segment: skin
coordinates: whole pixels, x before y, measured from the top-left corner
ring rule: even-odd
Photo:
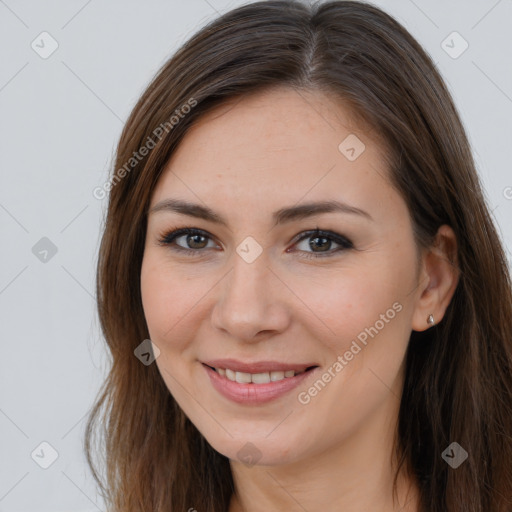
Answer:
[[[421,252],[421,266],[417,262],[417,250],[406,204],[388,180],[383,147],[370,129],[355,124],[344,105],[319,92],[279,88],[230,101],[206,115],[189,131],[164,170],[151,199],[150,209],[165,198],[177,198],[207,206],[229,221],[228,227],[168,210],[149,214],[141,278],[143,305],[151,339],[161,352],[155,362],[170,392],[193,423],[215,449],[230,459],[236,489],[228,512],[280,510],[297,511],[417,511],[417,485],[405,473],[399,476],[398,501],[392,502],[393,463],[392,448],[403,380],[404,356],[412,330],[424,331],[429,313],[440,323],[459,279],[452,261],[456,252],[456,238],[449,226],[440,227],[436,246]],[[267,404],[252,405],[232,403],[213,388],[201,361],[228,356],[244,361],[316,362],[321,371],[297,388]],[[374,325],[397,302],[402,309],[380,329],[325,387],[306,404],[298,402],[298,393],[307,390],[348,349],[359,333]],[[339,200],[365,210],[373,219],[347,213],[324,213],[273,227],[272,212],[307,201]],[[157,242],[163,233],[187,226],[207,231],[205,239],[182,236],[174,244],[202,253],[187,256]],[[318,227],[349,238],[355,248],[338,250],[336,241],[326,242],[312,235],[294,243],[295,236]],[[351,133],[365,143],[365,150],[352,162],[337,147]],[[254,238],[264,251],[250,264],[235,250],[248,235]],[[249,442],[256,446],[259,458],[254,466],[244,464],[237,453]],[[321,254],[317,259],[307,259],[301,255]]]

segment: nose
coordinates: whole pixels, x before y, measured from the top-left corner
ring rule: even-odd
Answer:
[[[286,287],[269,266],[267,258],[263,254],[250,264],[237,254],[235,254],[233,268],[219,284],[217,298],[212,313],[212,322],[213,326],[236,340],[247,342],[255,342],[284,331],[290,323],[290,308],[287,300]]]

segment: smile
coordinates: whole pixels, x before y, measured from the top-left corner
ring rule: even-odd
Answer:
[[[259,373],[252,373],[240,372],[227,368],[213,368],[216,372],[222,376],[224,376],[231,381],[240,383],[244,383],[265,384],[270,382],[274,382],[299,375],[308,370],[297,372],[293,370],[282,371],[274,371]]]
[[[230,368],[213,367],[203,363],[202,365],[205,369],[210,379],[212,386],[224,397],[237,403],[248,404],[258,404],[268,402],[284,395],[296,387],[318,369],[318,366],[309,366],[302,370],[272,370],[264,372],[250,373],[248,372],[236,371]]]

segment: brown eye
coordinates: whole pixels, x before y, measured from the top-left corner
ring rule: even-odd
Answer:
[[[187,235],[183,235],[182,237],[177,237],[177,239],[184,237],[185,237],[187,247],[185,248],[191,248],[200,249],[204,248],[207,244],[208,243],[205,244],[206,237],[202,235],[196,234],[191,234]]]
[[[315,247],[319,248],[321,252],[324,252],[328,250],[331,246],[332,242],[333,241],[326,237],[316,237],[314,238],[310,238],[309,241],[309,245],[311,249],[314,249]]]
[[[318,229],[316,230],[307,232],[297,241],[301,243],[307,241],[308,243],[301,248],[299,243],[295,244],[299,251],[305,254],[301,255],[307,258],[324,257],[332,256],[335,253],[345,250],[354,248],[352,242],[345,237],[331,232],[322,231]],[[333,244],[339,246],[333,248]]]
[[[205,232],[196,228],[184,228],[172,231],[164,235],[158,240],[161,245],[170,246],[173,250],[199,254],[208,248],[208,242],[211,241],[213,243],[210,236]],[[214,245],[209,247],[216,247],[215,243]]]

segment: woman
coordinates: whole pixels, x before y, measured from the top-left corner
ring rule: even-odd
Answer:
[[[111,512],[168,511],[254,512],[259,510],[458,512],[502,512],[512,510],[512,293],[504,251],[489,213],[464,129],[449,93],[430,58],[406,30],[387,14],[372,5],[349,1],[326,2],[311,8],[299,2],[272,0],[235,8],[199,31],[160,70],[138,102],[126,124],[118,146],[98,267],[97,290],[101,325],[113,359],[112,368],[90,416],[86,434],[87,457]],[[94,425],[104,419],[105,483],[94,468],[91,447]]]

